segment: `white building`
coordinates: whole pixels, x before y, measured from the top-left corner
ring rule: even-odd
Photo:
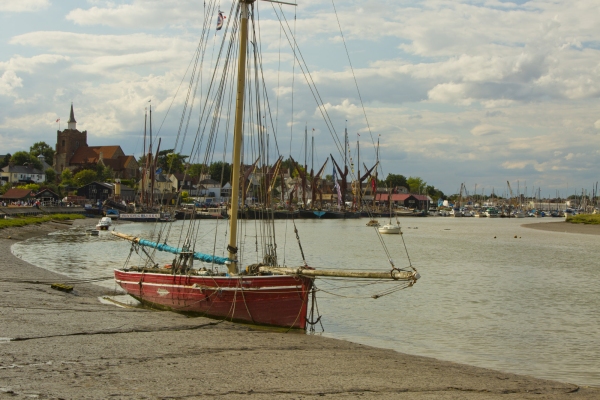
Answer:
[[[0,180],[7,182],[16,183],[20,182],[35,183],[44,183],[46,179],[45,172],[39,170],[29,165],[23,166],[19,166],[9,165],[1,169],[0,176]]]

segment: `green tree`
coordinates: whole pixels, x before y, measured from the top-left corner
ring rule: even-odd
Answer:
[[[111,167],[105,166],[102,171],[101,180],[106,181],[112,181],[114,178],[114,172]],[[99,175],[98,175],[99,177],[101,176]]]
[[[21,185],[16,188],[23,189],[27,189],[36,192],[38,192],[40,188],[40,186],[39,184],[31,183],[29,183],[31,184]]]
[[[209,170],[210,175],[212,179],[223,184],[230,182],[231,172],[231,165],[228,163],[220,162],[215,162],[210,165]]]
[[[171,153],[167,155],[166,164],[167,162],[167,168],[162,171],[173,173],[179,173],[183,172],[185,167],[184,163],[187,156],[182,156],[176,153]]]
[[[29,153],[33,156],[37,158],[41,154],[44,156],[45,162],[51,165],[53,164],[53,161],[55,152],[53,148],[46,143],[42,141],[43,142],[38,142],[34,143],[34,145],[30,147]]]
[[[427,183],[420,178],[418,177],[409,177],[407,180],[408,188],[410,193],[411,193],[419,194],[424,192]]]
[[[189,201],[189,192],[185,191],[182,191],[181,194],[181,202],[184,203],[188,203]]]
[[[24,151],[20,151],[13,154],[10,160],[15,165],[24,166],[22,165],[32,165],[35,169],[42,169],[42,165],[40,161],[35,157],[29,153]]]
[[[5,194],[8,190],[12,188],[12,184],[9,182],[7,182],[0,186],[0,194]]]
[[[164,173],[171,172],[169,173],[183,172],[185,159],[189,156],[183,156],[177,153],[174,153],[174,149],[170,149],[166,150],[163,150],[158,153],[157,160],[157,168],[161,168]]]
[[[8,154],[7,154],[1,159],[0,160],[0,169],[5,167],[9,164],[11,157],[10,153]]]
[[[99,178],[96,172],[92,170],[86,170],[88,169],[80,171],[73,176],[73,181],[75,185],[80,187],[86,185],[95,181]]]
[[[45,171],[46,177],[45,182],[48,183],[55,183],[57,178],[57,175],[55,170],[51,168],[49,168]]]
[[[206,165],[202,164],[191,164],[189,167],[188,171],[188,175],[191,177],[198,177],[208,172],[208,168]]]
[[[62,173],[61,174],[61,184],[65,186],[72,186],[73,184],[73,175],[71,170],[69,169],[64,169]]]
[[[400,186],[408,188],[409,186],[407,182],[407,178],[402,175],[396,174],[388,174],[384,182],[383,186],[387,186],[388,188],[392,188]]]

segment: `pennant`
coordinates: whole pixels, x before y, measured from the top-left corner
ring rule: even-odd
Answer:
[[[60,118],[55,121],[57,124],[60,120]]]
[[[218,16],[217,22],[217,26],[216,31],[221,30],[222,26],[223,26],[224,20],[227,17],[223,15],[223,12],[219,11]]]

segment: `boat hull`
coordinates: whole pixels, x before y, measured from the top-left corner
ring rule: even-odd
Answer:
[[[192,276],[122,270],[115,270],[115,280],[127,293],[144,303],[177,312],[252,324],[298,329],[306,329],[306,322],[308,298],[313,282],[312,278],[289,276],[238,276],[234,277],[218,276]]]

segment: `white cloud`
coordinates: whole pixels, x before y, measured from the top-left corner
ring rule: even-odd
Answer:
[[[475,127],[471,130],[471,134],[475,136],[486,136],[498,134],[502,133],[507,130],[506,129],[506,128],[487,124],[483,124]]]
[[[33,12],[43,10],[48,8],[51,4],[49,0],[3,0],[0,3],[0,12]]]
[[[26,72],[31,73],[40,67],[44,67],[50,64],[55,64],[62,61],[68,61],[69,57],[59,55],[47,54],[43,54],[27,58],[17,55],[6,62],[0,62],[0,69]]]
[[[11,70],[4,72],[0,79],[0,95],[14,96],[14,89],[18,87],[22,87],[22,79],[18,77],[14,71]]]
[[[180,24],[185,21],[200,20],[202,17],[202,7],[197,7],[198,3],[188,0],[172,0],[167,2],[163,1],[149,0],[136,0],[131,4],[122,4],[118,5],[111,2],[102,7],[95,6],[88,9],[77,8],[69,12],[66,19],[76,24],[84,26],[97,25],[102,25],[117,28],[135,28],[158,29],[163,27],[168,24]]]

